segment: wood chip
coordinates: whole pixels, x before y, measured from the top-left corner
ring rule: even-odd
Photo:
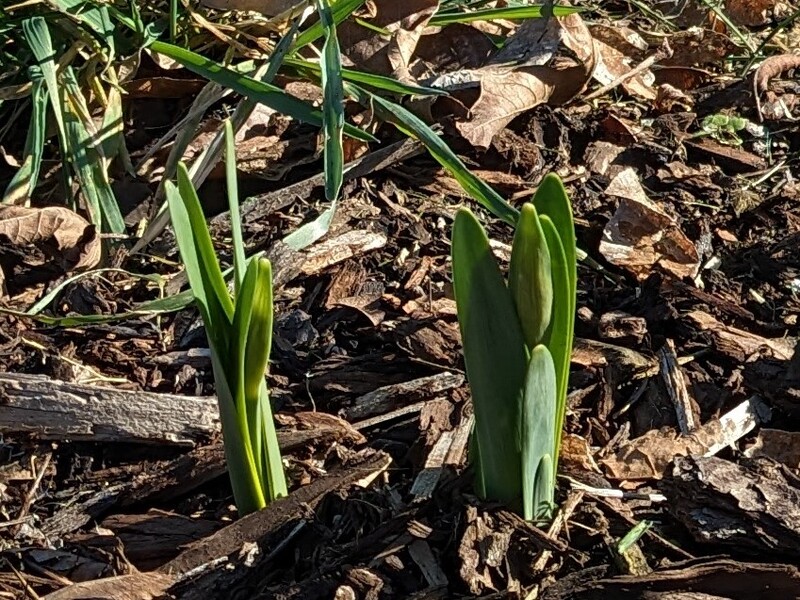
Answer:
[[[353,405],[344,410],[344,418],[350,422],[357,421],[394,409],[400,403],[406,404],[415,402],[442,392],[462,386],[465,380],[463,375],[445,372],[431,376],[382,387],[361,396],[354,401]]]

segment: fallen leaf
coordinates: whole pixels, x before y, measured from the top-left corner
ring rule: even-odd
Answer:
[[[476,101],[469,107],[470,119],[456,123],[459,133],[475,147],[488,148],[496,134],[518,115],[540,104],[560,105],[567,102],[585,88],[595,67],[595,55],[591,34],[578,13],[557,19],[532,19],[524,22],[487,65],[479,69],[458,71],[438,77],[431,85],[445,89],[458,96],[458,90],[474,97],[474,87],[480,90]]]
[[[425,29],[418,42],[415,53],[415,58],[419,59],[419,66],[415,68],[414,75],[419,79],[429,76],[462,69],[475,69],[485,64],[495,47],[490,38],[476,28],[466,24],[456,23],[443,28],[429,27]]]
[[[173,582],[173,577],[159,573],[135,573],[133,574],[75,583],[43,597],[43,600],[150,600],[163,597]]]
[[[0,236],[8,240],[11,245],[23,247],[32,245],[37,247],[66,271],[91,268],[99,262],[101,255],[101,242],[94,226],[81,216],[64,207],[31,208],[19,206],[0,207]]]
[[[599,468],[593,457],[593,453],[589,444],[584,436],[567,433],[562,438],[559,458],[560,464],[565,470],[570,471],[601,473]]]
[[[730,19],[736,24],[751,27],[755,27],[767,24],[770,19],[770,12],[775,8],[776,0],[726,0],[725,5],[725,12]]]
[[[780,96],[769,90],[769,82],[784,72],[800,67],[800,56],[793,54],[782,54],[775,56],[769,57],[763,61],[754,74],[753,85],[757,108],[760,118],[767,118],[771,120],[777,120],[789,118],[793,118],[790,111],[795,107],[786,105],[796,105],[797,95],[787,94]],[[762,106],[760,95],[767,91],[767,102]]]
[[[728,36],[702,27],[691,27],[685,30],[676,32],[669,37],[669,42],[673,55],[664,59],[659,64],[670,66],[690,67],[717,64],[733,51],[734,45]]]
[[[629,168],[619,173],[611,182],[606,190],[606,194],[620,198],[617,209],[605,228],[599,249],[602,255],[611,263],[625,268],[640,280],[646,279],[655,267],[659,267],[679,278],[695,276],[700,266],[699,256],[694,245],[681,230],[675,220],[647,198],[634,170]]]
[[[594,44],[597,63],[592,75],[594,79],[602,85],[607,85],[627,74],[636,66],[637,61],[611,46],[595,38]],[[647,69],[626,79],[621,83],[621,87],[632,96],[647,100],[655,100],[656,92],[653,88],[655,78],[651,70]]]
[[[668,84],[660,84],[656,91],[656,97],[654,103],[654,107],[658,112],[665,113],[688,111],[694,106],[694,99],[677,88]]]
[[[337,29],[338,38],[343,56],[352,64],[363,70],[377,74],[392,76],[402,81],[414,81],[410,69],[413,55],[420,37],[429,20],[439,8],[439,0],[411,0],[407,2],[397,2],[393,0],[374,0],[371,4],[374,9],[374,16],[366,20],[371,26],[390,32],[388,36],[375,29],[369,28],[350,19],[340,24]]]

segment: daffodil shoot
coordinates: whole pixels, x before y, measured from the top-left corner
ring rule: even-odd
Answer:
[[[560,179],[555,175],[546,176],[531,202],[523,205],[516,225],[507,282],[491,249],[486,232],[471,211],[463,207],[456,216],[452,233],[453,282],[467,374],[472,394],[475,418],[470,458],[475,470],[477,491],[486,498],[506,503],[531,521],[550,518],[554,504],[555,479],[565,412],[570,355],[572,350],[577,276],[574,226],[570,202]]]

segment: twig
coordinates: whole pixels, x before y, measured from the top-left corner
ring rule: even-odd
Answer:
[[[646,70],[659,61],[672,56],[672,50],[665,38],[661,47],[657,50],[649,57],[644,60],[638,65],[614,80],[596,90],[584,98],[587,103],[601,96],[638,74]]]
[[[17,518],[18,521],[22,520],[27,516],[34,501],[38,489],[44,475],[52,459],[52,453],[48,453],[44,456],[43,463],[36,471],[34,480],[30,487],[20,508]],[[21,523],[11,531],[14,536],[18,533]],[[31,462],[35,468],[35,457],[31,457]]]

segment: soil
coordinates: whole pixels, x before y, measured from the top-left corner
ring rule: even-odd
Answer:
[[[284,146],[250,154],[240,171],[245,241],[250,252],[266,251],[275,267],[276,320],[269,383],[292,493],[260,513],[238,519],[225,469],[206,338],[196,309],[94,324],[50,324],[18,313],[57,288],[45,316],[114,315],[159,297],[159,287],[130,273],[161,275],[167,297],[185,288],[173,236],[167,231],[137,255],[123,242],[105,261],[121,269],[63,284],[68,275],[31,250],[0,249],[6,287],[0,324],[0,479],[0,595],[5,598],[250,598],[299,599],[500,598],[800,598],[800,354],[796,348],[800,307],[800,125],[793,115],[800,92],[792,67],[741,74],[742,60],[687,57],[676,32],[671,55],[652,68],[651,98],[620,84],[587,102],[597,82],[561,105],[540,104],[515,117],[484,149],[473,147],[445,121],[445,136],[466,162],[516,206],[530,196],[546,172],[559,172],[572,199],[580,251],[576,336],[555,522],[528,524],[504,507],[476,498],[467,457],[471,410],[451,282],[449,233],[456,209],[469,201],[456,182],[421,148],[385,125],[357,162],[388,146],[393,152],[348,174],[337,215],[326,237],[306,251],[292,252],[279,240],[326,208],[314,128],[277,121],[267,133]],[[140,97],[127,100],[127,150],[139,158],[181,115],[199,86],[188,78],[179,102]],[[230,259],[230,224],[224,209],[224,173],[219,171],[200,190],[221,259]],[[149,209],[159,181],[120,177],[114,183],[132,228]],[[473,203],[502,257],[513,231]],[[735,132],[703,129],[711,115],[741,116],[749,126]],[[643,523],[647,530],[626,550],[619,541]],[[638,15],[627,26],[651,34],[656,26]],[[6,149],[13,156],[25,141],[21,128]],[[79,418],[86,406],[97,412],[89,424]],[[14,171],[0,171],[3,187]],[[159,74],[152,64],[139,77]],[[773,22],[747,31],[768,32]]]

